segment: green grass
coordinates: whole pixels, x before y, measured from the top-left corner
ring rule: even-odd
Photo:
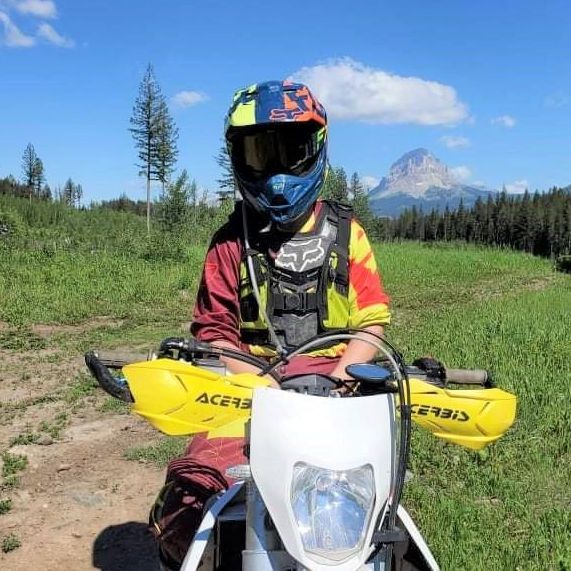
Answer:
[[[87,370],[86,370],[79,373],[74,380],[72,384],[65,388],[62,395],[64,401],[69,404],[74,404],[85,397],[94,394],[96,389],[98,386],[97,381],[91,376]]]
[[[426,354],[434,355],[451,367],[490,368],[499,386],[518,395],[518,410],[516,424],[503,439],[478,454],[438,441],[420,429],[414,429],[411,468],[415,476],[406,491],[405,500],[443,569],[571,569],[571,436],[569,429],[571,422],[571,280],[565,276],[554,274],[546,261],[515,253],[479,249],[439,250],[409,244],[400,246],[379,246],[377,255],[381,265],[386,266],[385,281],[392,295],[395,324],[388,331],[389,337],[411,358]],[[401,264],[395,263],[400,248]]]
[[[410,469],[415,475],[406,488],[405,501],[444,570],[571,570],[571,328],[571,277],[553,271],[551,262],[520,253],[458,245],[402,244],[375,244],[376,257],[392,300],[393,322],[386,333],[410,360],[429,353],[452,367],[474,367],[491,369],[499,386],[518,395],[517,421],[506,436],[481,453],[474,453],[440,441],[418,428],[414,429]],[[92,348],[125,348],[147,350],[168,335],[181,335],[180,323],[190,320],[204,249],[196,246],[185,259],[160,262],[102,252],[94,256],[86,252],[76,255],[65,251],[26,253],[15,250],[2,254],[7,271],[0,274],[0,291],[8,293],[0,299],[0,321],[7,321],[13,329],[3,332],[0,343],[13,350],[30,350],[37,341],[28,327],[35,322],[72,323],[103,315],[122,322],[87,328],[72,335],[62,332],[47,339],[46,344],[72,356]],[[168,438],[128,452],[127,457],[163,466],[182,451],[185,440]],[[91,379],[80,376],[57,396],[71,404],[93,393]],[[101,408],[109,413],[117,412],[116,401],[106,401]],[[14,404],[2,407],[2,414],[16,412]]]
[[[20,445],[28,445],[33,444],[37,442],[39,438],[39,434],[29,431],[24,432],[26,433],[21,433],[15,437],[12,438],[9,442],[9,447]]]
[[[105,401],[100,405],[99,410],[102,412],[106,412],[118,414],[128,414],[129,410],[129,403],[119,400],[113,397],[107,397]]]
[[[9,499],[4,499],[0,500],[0,515],[4,515],[10,512],[12,508],[12,499],[7,498]]]
[[[19,538],[15,534],[11,533],[11,534],[4,536],[1,543],[3,553],[8,553],[17,549],[21,546],[21,542]]]
[[[1,458],[3,463],[2,470],[2,475],[4,478],[12,476],[25,469],[28,463],[27,457],[22,455],[17,454],[13,454],[9,452],[2,452]]]
[[[563,283],[565,277],[554,272],[549,261],[525,254],[504,250],[463,245],[406,243],[402,244],[389,243],[374,245],[377,262],[382,271],[385,286],[392,299],[392,307],[399,319],[399,325],[419,322],[415,317],[418,312],[431,311],[438,314],[442,308],[464,306],[480,300],[483,304],[491,298],[515,295],[528,288],[539,287],[554,282]]]
[[[69,423],[69,416],[67,412],[59,412],[54,418],[51,422],[46,421],[42,421],[38,426],[38,430],[48,435],[53,439],[56,440],[60,439],[63,431]]]
[[[185,438],[165,437],[158,441],[149,445],[132,448],[126,451],[125,457],[130,460],[142,461],[151,463],[159,467],[165,467],[171,459],[181,455],[184,451],[187,442]]]
[[[188,295],[189,290],[194,291],[200,278],[200,263],[204,250],[203,246],[189,249],[188,257],[181,261],[162,262],[150,261],[104,252],[93,254],[83,252],[61,251],[51,254],[41,251],[0,251],[0,266],[7,270],[0,272],[0,289],[3,293],[0,305],[0,321],[21,326],[37,322],[46,323],[77,323],[94,316],[112,316],[117,319],[129,319],[137,323],[153,323],[169,317],[174,320],[180,315],[181,305],[188,306],[193,302]],[[6,339],[5,331],[0,338],[0,346],[15,342]],[[24,339],[18,342],[18,346],[28,342],[29,334],[23,333]],[[15,330],[10,332],[9,337],[13,339],[17,335]]]
[[[17,454],[13,454],[5,450],[0,457],[2,460],[2,482],[0,485],[0,491],[5,490],[10,490],[19,486],[19,472],[23,471],[28,464],[28,460],[26,456]]]
[[[0,349],[6,349],[20,351],[43,349],[46,345],[45,340],[22,326],[14,328],[12,328],[6,331],[0,332]]]

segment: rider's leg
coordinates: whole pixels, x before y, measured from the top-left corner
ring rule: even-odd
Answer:
[[[210,497],[227,488],[234,481],[224,475],[227,467],[248,462],[243,454],[244,442],[242,438],[219,438],[209,439],[205,433],[194,436],[183,456],[174,460],[169,464],[165,486],[161,491],[151,511],[150,523],[152,531],[158,540],[162,559],[171,569],[178,569],[189,547],[195,533],[202,519],[204,505]]]

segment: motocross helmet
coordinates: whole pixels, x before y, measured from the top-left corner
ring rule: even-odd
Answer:
[[[288,81],[270,81],[252,85],[235,93],[232,105],[226,117],[225,134],[228,151],[238,188],[246,202],[256,211],[270,218],[278,227],[287,227],[307,214],[317,199],[325,179],[327,167],[327,122],[325,110],[305,85]]]

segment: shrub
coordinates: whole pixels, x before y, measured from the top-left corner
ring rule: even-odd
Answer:
[[[20,547],[21,543],[20,539],[13,533],[3,537],[2,542],[2,549],[3,553],[8,553]]]
[[[0,208],[0,243],[13,243],[17,238],[23,234],[24,226],[23,222],[19,215],[13,210],[4,208]]]
[[[559,256],[556,260],[555,266],[558,271],[566,273],[571,273],[571,254],[563,255]]]

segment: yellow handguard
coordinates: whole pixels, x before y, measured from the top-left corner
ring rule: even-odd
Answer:
[[[479,450],[500,438],[513,424],[516,411],[516,396],[497,388],[467,389],[458,389],[452,390],[436,387],[420,379],[410,378],[412,420],[432,433],[439,438],[475,450]]]
[[[126,365],[122,370],[135,401],[131,410],[146,419],[155,427],[162,432],[169,435],[189,435],[201,432],[211,432],[210,436],[243,436],[245,423],[250,417],[253,388],[266,387],[271,383],[266,379],[249,373],[224,376],[185,362],[168,359],[157,359]]]
[[[253,389],[269,386],[270,382],[264,378],[248,373],[224,376],[185,362],[168,359],[158,359],[131,364],[122,368],[134,400],[132,410],[147,420],[160,431],[169,435],[189,435],[201,432],[208,432],[210,437],[243,436],[245,423],[250,418]],[[439,438],[475,450],[481,449],[500,438],[514,422],[516,407],[516,396],[497,388],[465,389],[451,390],[437,387],[420,379],[410,378],[412,420]]]

